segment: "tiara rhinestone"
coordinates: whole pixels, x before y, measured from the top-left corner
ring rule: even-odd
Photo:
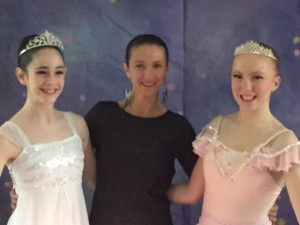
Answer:
[[[64,48],[62,43],[60,39],[53,34],[49,32],[46,29],[46,31],[38,36],[34,37],[35,38],[29,41],[29,42],[24,49],[20,51],[19,56],[20,56],[25,53],[25,52],[34,48],[45,46],[53,46],[59,48],[63,53]]]
[[[246,53],[258,54],[266,56],[275,60],[277,60],[277,59],[273,53],[271,49],[265,47],[256,42],[252,41],[249,41],[235,48],[234,56],[241,54],[248,54]]]

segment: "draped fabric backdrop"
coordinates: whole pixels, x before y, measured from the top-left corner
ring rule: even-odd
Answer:
[[[219,114],[228,113],[238,109],[232,98],[230,87],[230,71],[233,52],[237,45],[251,39],[268,43],[278,50],[281,60],[282,85],[271,99],[271,108],[277,117],[300,137],[300,80],[299,76],[300,62],[300,0],[283,1],[277,0],[232,0],[228,1],[206,0],[154,0],[150,1],[132,0],[92,0],[88,1],[78,0],[51,1],[27,0],[0,0],[0,124],[9,119],[24,103],[26,90],[17,82],[14,74],[17,46],[22,36],[47,30],[61,37],[65,47],[65,55],[68,74],[65,89],[57,104],[58,108],[84,115],[98,100],[117,100],[123,98],[126,90],[130,90],[130,84],[122,70],[126,45],[133,36],[142,33],[153,33],[162,37],[170,49],[170,70],[164,89],[168,90],[167,107],[187,117],[197,132],[213,117]],[[193,206],[172,205],[172,213],[175,225],[195,225],[201,211],[201,204]],[[10,179],[6,169],[0,179],[0,224],[6,224],[11,211],[8,191],[4,186],[4,182]],[[285,190],[284,190],[279,201],[280,208],[278,225],[296,225],[297,223]],[[173,182],[181,182],[187,180],[185,175],[176,161],[177,173]],[[88,205],[91,203],[92,193],[85,184],[84,188]]]

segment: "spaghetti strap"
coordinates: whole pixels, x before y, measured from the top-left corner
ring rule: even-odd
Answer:
[[[217,128],[217,134],[219,134],[219,129],[220,131],[221,124],[223,117],[222,115],[218,117]]]
[[[75,121],[71,114],[72,113],[67,112],[63,112],[64,117],[66,118],[67,122],[70,127],[73,134],[77,134],[76,125]]]
[[[276,132],[264,142],[257,146],[259,147],[259,148],[263,146],[265,146],[269,143],[275,138],[281,134],[285,132],[290,131],[286,128],[284,128]]]
[[[18,125],[14,122],[9,120],[10,121],[6,121],[0,128],[0,134],[7,138],[7,139],[15,145],[21,148],[23,148],[26,146],[28,146],[32,144],[26,135]]]

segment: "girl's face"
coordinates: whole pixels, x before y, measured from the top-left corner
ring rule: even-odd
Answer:
[[[233,61],[232,72],[232,90],[233,96],[235,100],[239,105],[241,110],[243,108],[252,110],[256,110],[265,107],[269,107],[269,104],[271,93],[277,89],[279,85],[281,80],[276,71],[275,64],[271,59],[267,57],[262,55],[252,54],[243,54],[235,56]]]
[[[26,72],[20,69],[16,72],[19,82],[27,87],[27,98],[35,102],[43,104],[54,104],[57,99],[60,95],[64,87],[65,78],[66,74],[66,70],[63,59],[61,55],[56,49],[52,48],[43,48],[34,54],[31,62],[28,66]]]
[[[144,44],[139,46],[135,47],[131,50],[131,55],[129,61],[129,65],[123,64],[125,72],[131,81],[132,85],[132,92],[138,94],[145,96],[153,96],[157,97],[160,89],[164,82],[168,69],[168,63],[166,60],[165,52],[163,48],[159,46],[155,45],[148,44]]]

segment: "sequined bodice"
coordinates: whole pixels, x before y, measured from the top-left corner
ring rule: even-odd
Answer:
[[[14,184],[15,188],[45,188],[64,184],[77,179],[81,181],[83,165],[83,156],[81,140],[76,133],[74,135],[66,139],[59,141],[43,144],[25,146],[18,158],[8,167]]]

